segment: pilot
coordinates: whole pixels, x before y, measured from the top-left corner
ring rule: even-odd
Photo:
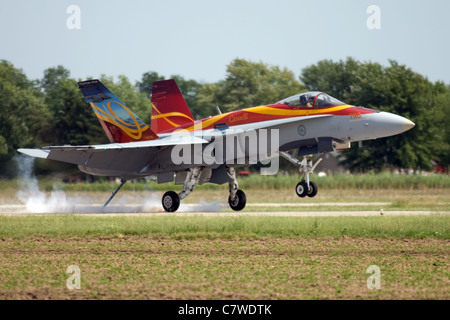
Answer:
[[[309,101],[307,101],[307,99],[305,95],[301,95],[300,98],[300,107],[306,107],[311,108],[312,106],[311,102]]]

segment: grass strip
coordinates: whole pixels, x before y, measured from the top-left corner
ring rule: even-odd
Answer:
[[[341,236],[389,238],[411,238],[420,239],[427,238],[450,239],[450,219],[449,215],[404,216],[350,217],[346,216],[338,217],[264,217],[260,216],[214,217],[196,216],[192,217],[160,216],[136,216],[98,217],[68,214],[66,215],[5,216],[0,216],[0,237],[15,238],[22,238],[30,236],[69,237],[134,235],[147,236],[166,236],[179,239],[189,239],[204,238],[209,239],[256,238],[269,236],[276,237],[337,237]]]

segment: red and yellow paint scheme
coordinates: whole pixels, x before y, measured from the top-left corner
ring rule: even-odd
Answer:
[[[154,133],[147,124],[146,124],[108,89],[98,80],[91,80],[78,83],[85,100],[93,109],[98,119],[108,138],[111,143],[121,143],[153,140],[159,137]]]
[[[214,129],[218,126],[222,128],[257,123],[274,120],[322,115],[346,116],[352,119],[359,119],[363,115],[377,112],[370,109],[348,105],[322,92],[309,92],[293,96],[273,104],[253,107],[221,114],[195,121],[186,103],[183,96],[174,80],[170,79],[153,83],[151,100],[152,104],[151,127],[147,125],[132,111],[99,81],[95,80],[80,82],[79,86],[86,102],[90,104],[94,111],[111,143],[122,143],[154,140],[159,138],[158,134],[168,134],[181,131],[193,131]]]
[[[156,133],[169,133],[182,130],[190,131],[214,129],[217,125],[230,127],[234,126],[295,117],[305,117],[326,114],[340,116],[349,116],[353,119],[359,119],[361,115],[377,112],[374,110],[348,105],[321,92],[310,92],[297,95],[273,104],[253,107],[221,114],[196,121],[192,120],[192,115],[178,111],[174,113],[174,109],[167,110],[158,102],[160,98],[158,95],[158,100],[152,98],[153,108],[151,128],[157,127]],[[302,99],[311,99],[311,103],[302,105],[299,100]],[[157,119],[154,123],[154,115]],[[164,114],[161,110],[165,110]]]
[[[194,119],[186,102],[175,81],[176,80],[171,79],[153,83],[151,100],[152,102],[151,126],[152,130],[157,133],[169,131],[169,132],[175,128],[193,123]]]

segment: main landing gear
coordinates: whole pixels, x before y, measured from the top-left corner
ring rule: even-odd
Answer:
[[[246,203],[246,196],[244,192],[242,190],[238,189],[238,185],[236,177],[235,169],[231,167],[230,167],[227,172],[229,177],[230,177],[229,184],[229,192],[230,194],[228,200],[229,206],[235,211],[239,211],[243,209],[245,207]]]
[[[162,205],[166,212],[174,212],[179,208],[180,202],[180,198],[178,194],[176,192],[172,191],[168,191],[163,195],[162,200]]]
[[[317,165],[323,160],[320,158],[313,164],[311,155],[305,156],[302,161],[299,160],[286,152],[280,152],[281,156],[282,156],[289,161],[298,167],[300,172],[304,174],[302,179],[297,185],[295,189],[297,196],[302,198],[306,196],[311,197],[317,196],[318,189],[317,184],[309,180],[309,175],[313,173],[314,169],[318,166]]]
[[[182,192],[178,194],[173,191],[169,191],[164,194],[162,198],[162,206],[166,212],[175,212],[179,207],[180,201],[188,196],[194,190],[196,185],[199,183],[199,179],[201,175],[202,171],[202,167],[195,167],[190,169],[186,177],[183,188]]]
[[[162,206],[166,212],[175,212],[179,207],[180,201],[188,196],[195,188],[195,187],[199,182],[200,178],[203,168],[199,167],[195,167],[190,169],[186,177],[183,188],[182,192],[178,194],[173,191],[169,191],[164,194],[162,198]],[[236,211],[242,210],[246,204],[246,197],[243,191],[238,189],[238,185],[234,168],[230,167],[231,168],[227,168],[227,173],[230,179],[229,182],[229,194],[228,202],[231,208]]]

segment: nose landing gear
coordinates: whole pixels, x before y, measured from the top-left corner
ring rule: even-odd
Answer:
[[[281,156],[282,156],[289,161],[298,167],[300,172],[304,174],[302,179],[297,185],[295,189],[297,195],[302,198],[306,196],[313,197],[317,195],[318,189],[317,184],[309,180],[309,175],[313,173],[314,169],[318,166],[317,165],[323,160],[320,158],[313,164],[311,155],[305,156],[302,161],[299,160],[286,152],[280,152]]]
[[[318,189],[317,184],[314,182],[310,181],[309,187],[308,188],[307,184],[303,179],[302,181],[298,183],[295,190],[297,195],[302,198],[306,196],[310,197],[314,197],[317,195]]]

